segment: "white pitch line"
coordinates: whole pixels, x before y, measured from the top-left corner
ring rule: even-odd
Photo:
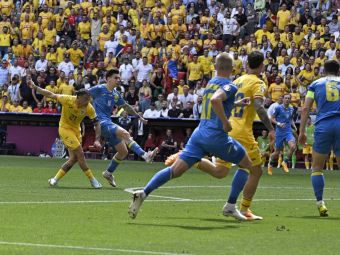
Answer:
[[[0,201],[0,205],[12,205],[12,204],[16,205],[20,204],[25,205],[33,204],[37,205],[50,204],[80,204],[103,203],[127,203],[132,201],[130,200],[102,200],[94,201],[96,200],[91,200],[89,201]],[[227,200],[223,199],[177,199],[179,200],[171,199],[153,199],[149,200],[145,200],[145,202],[200,202],[224,202]],[[274,201],[272,202],[278,201],[276,202],[285,201],[313,201],[316,199],[314,198],[294,198],[296,199],[286,198],[279,199],[273,198],[267,198],[269,199],[263,198],[265,199],[255,199],[253,200],[257,202]],[[340,198],[327,198],[324,200],[329,201],[340,201]]]
[[[168,196],[153,195],[149,195],[149,197],[163,198],[167,199],[178,200],[191,201],[192,199],[183,198]],[[127,188],[123,190],[125,191],[132,194],[135,190],[142,189],[142,187],[137,187],[133,188]]]
[[[166,186],[158,188],[160,189],[179,189],[184,188],[182,189],[197,188],[209,188],[213,189],[222,188],[229,188],[232,186],[228,185],[223,186],[221,185],[210,185],[212,186],[196,185],[188,186],[182,185],[184,186]],[[302,190],[312,190],[312,187],[309,188],[289,186],[260,186],[256,188],[259,189],[283,189]],[[333,187],[335,188],[323,188],[326,190],[333,190],[338,188]],[[136,188],[132,188],[130,189],[134,189]]]
[[[96,251],[108,251],[124,253],[128,253],[147,254],[168,255],[179,255],[179,253],[161,252],[152,251],[134,250],[125,249],[113,248],[104,248],[96,247],[76,246],[60,245],[48,244],[28,243],[16,242],[12,242],[0,241],[0,245],[24,246],[33,247],[55,248],[67,249],[80,250],[84,250],[91,251],[89,250]]]

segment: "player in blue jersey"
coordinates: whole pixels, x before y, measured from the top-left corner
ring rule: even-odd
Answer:
[[[210,80],[204,92],[201,119],[199,126],[196,128],[180,156],[173,165],[162,170],[155,174],[149,182],[143,189],[133,192],[133,200],[129,208],[129,214],[131,218],[135,218],[143,202],[151,192],[163,185],[171,179],[179,177],[196,163],[209,153],[226,161],[234,163],[248,169],[250,168],[252,163],[249,157],[240,143],[228,136],[227,132],[233,130],[228,119],[234,106],[235,96],[238,88],[228,79],[232,72],[233,62],[229,55],[225,53],[221,53],[216,58],[215,67],[217,71],[217,76]],[[229,215],[242,220],[247,220],[234,206],[233,210],[229,210]],[[235,104],[241,106],[249,105],[249,98],[245,98],[235,103]]]
[[[276,135],[275,150],[271,155],[269,159],[268,168],[268,174],[272,175],[273,168],[271,162],[276,159],[277,159],[281,151],[283,153],[285,143],[287,143],[289,147],[289,151],[286,159],[282,161],[282,166],[285,172],[289,172],[288,163],[296,149],[296,140],[292,128],[297,132],[297,129],[293,120],[293,114],[294,110],[292,106],[290,106],[291,98],[291,94],[285,94],[283,100],[283,104],[276,107],[273,114],[271,118],[272,123],[276,124]]]
[[[301,115],[300,132],[298,140],[301,145],[305,145],[307,140],[306,133],[306,125],[309,115],[310,110],[312,107],[315,100],[317,108],[317,115],[315,125],[313,150],[312,155],[312,170],[311,179],[315,195],[320,216],[328,216],[328,211],[323,200],[324,181],[323,170],[325,162],[332,148],[333,150],[339,166],[340,164],[340,81],[340,64],[335,60],[329,60],[325,62],[324,69],[326,77],[314,81],[309,87]]]
[[[123,159],[125,159],[128,154],[128,148],[141,157],[147,162],[151,162],[157,152],[157,147],[154,151],[146,152],[133,140],[128,131],[113,123],[111,119],[112,111],[115,106],[121,106],[124,110],[140,119],[142,122],[147,123],[147,120],[139,116],[137,112],[133,108],[133,107],[126,103],[119,92],[115,88],[119,86],[120,77],[118,70],[113,69],[106,72],[106,84],[94,86],[89,91],[93,99],[93,105],[95,109],[101,125],[101,134],[117,152],[113,157],[106,171],[103,172],[103,177],[108,181],[111,186],[116,187],[116,183],[112,174],[116,169]]]

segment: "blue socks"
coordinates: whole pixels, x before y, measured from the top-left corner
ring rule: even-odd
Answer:
[[[319,201],[323,200],[324,181],[324,177],[322,172],[313,172],[311,176],[311,179],[314,191],[315,196],[317,201]]]
[[[145,151],[134,141],[130,142],[128,145],[129,149],[130,149],[136,154],[140,157],[142,157],[145,153]]]
[[[247,171],[243,169],[238,169],[235,173],[233,179],[231,189],[228,200],[228,203],[232,204],[236,204],[237,199],[239,195],[243,189],[248,179],[248,175],[249,175]]]
[[[144,192],[148,195],[154,190],[163,185],[167,182],[172,178],[172,171],[170,167],[168,167],[156,173],[144,188]]]
[[[108,172],[113,173],[116,169],[118,166],[122,161],[119,160],[114,157],[113,157],[107,169]]]

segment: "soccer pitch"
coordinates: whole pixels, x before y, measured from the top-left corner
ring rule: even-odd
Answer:
[[[61,180],[58,188],[49,188],[47,181],[59,168],[63,160],[27,157],[10,157],[0,156],[0,255],[38,255],[61,254],[65,255],[150,254],[172,255],[177,254],[265,254],[337,254],[340,247],[339,235],[340,231],[340,188],[338,187],[340,171],[325,172],[326,183],[325,198],[330,215],[328,218],[320,218],[316,208],[308,170],[292,170],[288,175],[275,168],[273,177],[264,173],[253,204],[254,212],[264,217],[264,221],[250,222],[241,222],[222,216],[221,211],[229,191],[233,172],[225,179],[217,180],[195,169],[191,170],[180,178],[172,181],[154,193],[144,204],[137,218],[133,221],[129,218],[127,212],[131,196],[124,189],[144,186],[155,172],[163,167],[161,163],[148,164],[141,162],[126,162],[119,167],[115,175],[119,188],[112,188],[101,178],[101,173],[109,161],[88,161],[95,175],[104,186],[100,191],[92,189],[87,179],[82,173],[78,166]]]

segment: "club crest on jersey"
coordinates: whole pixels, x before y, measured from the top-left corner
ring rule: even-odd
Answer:
[[[231,89],[230,85],[226,85],[222,87],[224,88],[223,89],[226,91],[230,91]]]

